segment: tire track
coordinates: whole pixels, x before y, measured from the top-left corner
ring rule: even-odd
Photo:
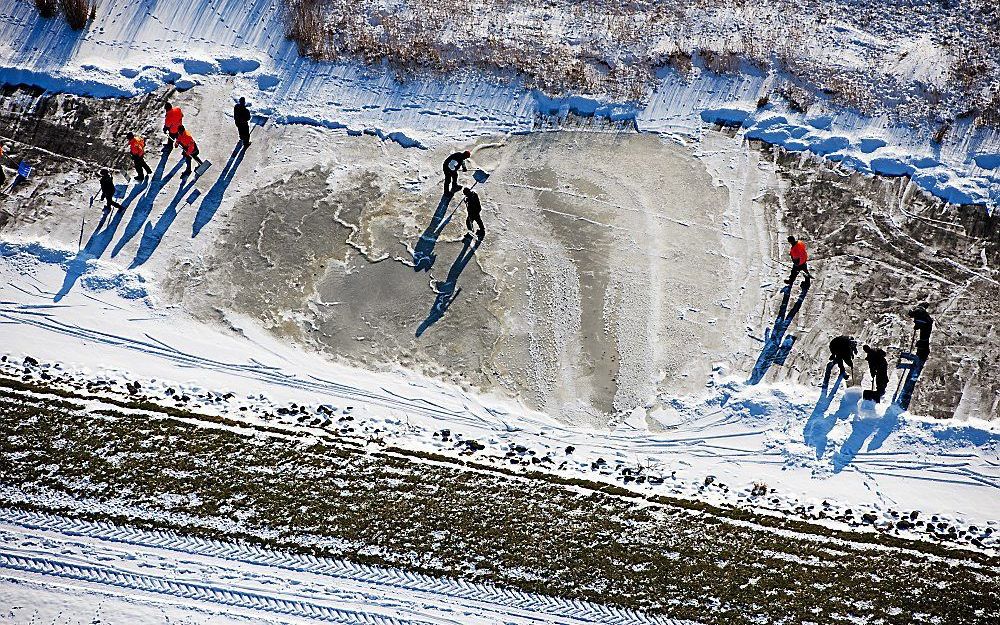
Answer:
[[[37,512],[0,508],[0,522],[30,530],[47,531],[145,548],[165,549],[183,554],[208,557],[362,583],[396,593],[402,592],[458,599],[483,606],[501,606],[539,619],[540,615],[565,619],[578,623],[600,623],[610,625],[683,625],[680,621],[610,606],[541,595],[457,579],[439,578],[403,570],[381,568],[345,561],[272,550],[248,543],[222,541],[185,536],[162,530],[146,531],[104,522],[91,522]],[[375,621],[358,620],[352,611],[330,609],[318,604],[274,598],[264,594],[222,589],[208,585],[170,580],[168,584],[153,576],[122,572],[103,567],[64,562],[53,558],[21,554],[4,545],[0,547],[0,568],[4,568],[117,586],[228,605],[241,605],[283,614],[349,624],[394,625],[404,622],[388,618]]]

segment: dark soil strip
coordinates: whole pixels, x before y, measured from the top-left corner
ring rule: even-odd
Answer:
[[[632,607],[710,623],[846,623],[862,617],[876,623],[985,623],[1000,617],[1000,561],[955,550],[947,560],[915,549],[839,543],[836,539],[763,529],[754,518],[740,523],[721,511],[644,500],[546,479],[506,475],[393,452],[361,450],[357,445],[288,439],[245,428],[207,427],[171,416],[126,415],[109,404],[89,413],[71,400],[34,398],[10,390],[0,393],[0,483],[23,493],[44,509],[54,495],[71,495],[78,503],[67,513],[224,538],[237,536],[274,546],[521,588],[525,590]],[[174,528],[169,518],[176,512],[195,518],[196,523]],[[337,547],[309,548],[318,537]],[[120,511],[126,503],[138,512],[125,516]]]

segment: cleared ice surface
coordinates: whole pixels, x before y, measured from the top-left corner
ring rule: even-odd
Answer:
[[[1000,134],[996,129],[974,127],[971,120],[955,120],[942,142],[935,142],[936,125],[900,126],[833,106],[821,98],[800,113],[779,97],[759,108],[758,101],[788,76],[746,68],[728,76],[704,71],[683,77],[668,69],[645,103],[610,103],[599,95],[548,96],[480,73],[462,73],[442,79],[423,77],[401,82],[389,71],[348,64],[317,63],[298,56],[295,44],[284,39],[280,0],[220,1],[199,3],[200,11],[181,0],[150,2],[107,0],[89,29],[80,34],[69,30],[63,20],[42,20],[29,2],[16,3],[0,16],[0,82],[31,84],[49,90],[115,98],[153,91],[169,83],[182,90],[212,82],[233,80],[232,93],[250,97],[259,113],[271,115],[279,122],[309,124],[356,133],[366,132],[413,147],[433,146],[471,136],[531,130],[537,116],[595,116],[617,121],[633,121],[641,130],[696,137],[705,122],[742,126],[749,137],[830,158],[846,168],[868,173],[911,176],[918,186],[950,203],[996,205],[1000,202]],[[937,76],[936,56],[912,53],[900,71]]]

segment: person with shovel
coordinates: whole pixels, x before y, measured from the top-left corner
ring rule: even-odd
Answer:
[[[485,235],[485,227],[481,218],[482,207],[479,195],[469,187],[462,187],[462,191],[465,197],[467,209],[467,218],[466,222],[467,230],[471,233],[473,224],[477,225],[476,237],[481,242]]]
[[[135,179],[140,182],[144,181],[146,174],[152,174],[152,170],[146,162],[144,158],[145,150],[145,139],[134,135],[135,134],[129,131],[128,136],[130,154],[137,174]]]
[[[443,163],[444,181],[444,194],[452,194],[456,192],[461,188],[458,182],[458,171],[460,167],[462,171],[468,171],[465,161],[471,158],[471,152],[467,150],[463,152],[457,152],[449,156]]]
[[[168,136],[168,140],[165,144],[165,151],[169,152],[177,138],[183,122],[183,111],[178,107],[174,107],[168,102],[164,102],[165,113],[163,130]]]
[[[176,142],[177,146],[181,147],[183,151],[183,155],[186,165],[186,170],[182,174],[182,178],[191,174],[191,162],[193,158],[200,166],[203,161],[199,157],[199,148],[191,135],[183,125],[179,126]]]
[[[908,316],[913,320],[914,328],[914,333],[920,335],[916,342],[916,357],[922,362],[926,361],[929,356],[929,340],[934,323],[933,319],[926,309],[926,305],[921,304],[909,311]]]
[[[100,177],[101,199],[106,202],[105,211],[109,211],[113,207],[123,209],[122,205],[114,200],[115,192],[115,185],[113,181],[112,175],[108,169],[100,169]]]
[[[842,335],[835,338],[830,342],[829,346],[831,354],[830,361],[834,361],[839,367],[843,378],[850,379],[845,366],[850,367],[853,374],[853,358],[857,351],[857,342],[853,337]]]
[[[889,381],[887,355],[883,349],[866,345],[862,347],[866,355],[866,360],[868,364],[874,387],[874,398],[876,402],[880,402],[886,390]]]
[[[238,132],[240,141],[244,150],[250,146],[250,131],[249,124],[251,120],[251,114],[248,108],[244,97],[240,97],[238,102],[234,107],[234,119]]]

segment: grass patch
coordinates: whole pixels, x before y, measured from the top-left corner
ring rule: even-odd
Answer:
[[[734,522],[724,511],[663,500],[647,501],[617,487],[537,474],[513,474],[444,457],[392,449],[373,453],[335,441],[297,440],[272,436],[250,436],[228,428],[206,427],[173,416],[155,419],[106,406],[89,413],[70,401],[0,393],[0,467],[4,467],[2,483],[34,496],[27,504],[45,506],[46,495],[72,495],[78,504],[60,512],[102,519],[102,510],[113,510],[114,520],[218,538],[244,537],[270,546],[520,588],[524,590],[614,604],[715,624],[748,623],[759,617],[775,623],[804,622],[846,623],[865,616],[889,623],[972,622],[997,605],[997,560],[979,556],[979,571],[906,548],[871,549],[783,533],[749,522]],[[941,555],[963,559],[963,551],[942,549]],[[177,514],[189,519],[183,528],[170,524]]]

